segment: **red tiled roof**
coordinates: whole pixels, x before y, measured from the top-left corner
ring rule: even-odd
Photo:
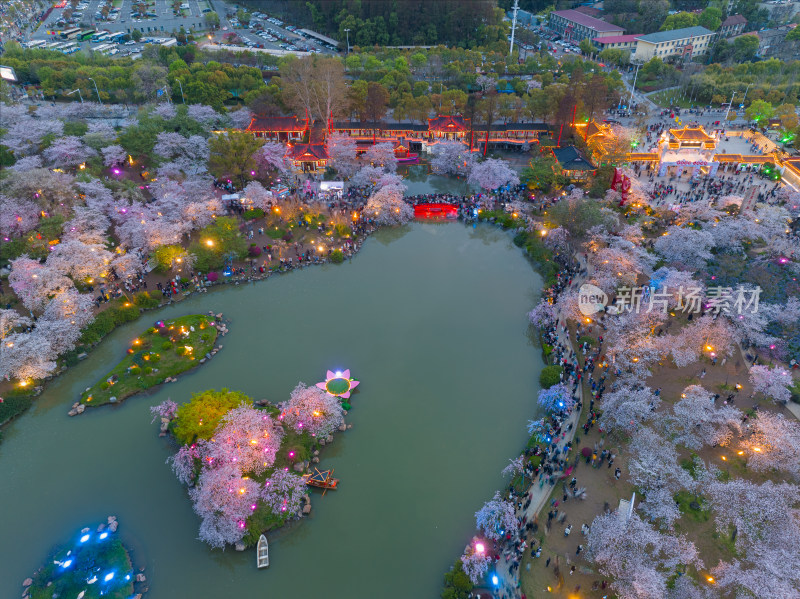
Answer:
[[[246,129],[247,131],[256,132],[268,131],[277,132],[293,132],[306,130],[305,123],[298,120],[296,116],[280,117],[262,117],[254,116]]]
[[[580,6],[573,9],[576,11],[588,15],[592,17],[599,17],[602,11],[596,8],[589,6]]]
[[[568,10],[556,11],[551,13],[589,28],[594,29],[599,32],[618,31],[623,32],[624,28],[617,26],[574,10]]]
[[[468,119],[465,119],[461,116],[443,116],[441,115],[429,120],[429,130],[436,131],[454,132],[459,131],[465,131],[469,128]]]
[[[301,144],[303,143],[293,145],[288,148],[287,156],[293,160],[308,162],[306,161],[328,160],[328,154],[324,144]]]
[[[746,24],[747,20],[744,16],[736,14],[738,15],[732,15],[728,17],[722,22],[721,27],[734,26],[740,24]]]

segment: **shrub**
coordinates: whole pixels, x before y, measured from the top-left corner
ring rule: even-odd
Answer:
[[[209,272],[207,275],[207,280],[213,283],[217,281],[220,275],[216,272]]]
[[[184,346],[179,346],[175,348],[175,352],[177,355],[182,356],[186,353],[186,350]]]
[[[540,373],[539,380],[540,384],[544,389],[548,389],[560,382],[560,377],[563,370],[561,366],[555,365],[551,365],[544,367]]]
[[[100,385],[100,388],[103,390],[107,390],[110,386],[110,385],[107,381],[103,381]]]
[[[173,345],[171,341],[164,341],[162,344],[162,350],[166,351],[172,348]]]
[[[587,343],[590,347],[594,345],[595,341],[591,336],[590,336],[585,335],[580,337],[578,341],[579,341],[580,344]]]
[[[248,252],[251,257],[257,257],[262,253],[262,249],[258,246],[254,244],[252,244],[249,248]]]
[[[335,225],[334,229],[337,236],[342,237],[346,237],[351,234],[351,230],[349,226],[343,223],[340,223]]]
[[[141,292],[137,293],[133,296],[133,303],[141,308],[146,309],[151,309],[160,306],[160,300],[152,296],[146,290]]]
[[[179,406],[173,425],[173,432],[177,440],[182,444],[192,443],[199,438],[207,439],[211,437],[217,427],[222,416],[232,409],[239,406],[242,402],[251,403],[250,398],[243,393],[223,389],[219,391],[209,390],[194,394],[190,401]]]
[[[153,368],[148,366],[147,368],[146,366],[144,370],[145,374],[149,374],[152,373],[153,369]]]
[[[93,345],[97,343],[108,334],[117,326],[137,319],[139,315],[139,311],[138,307],[132,306],[126,307],[118,305],[112,305],[97,315],[94,321],[87,326],[83,331],[79,343],[82,345]]]
[[[339,264],[343,262],[344,260],[344,255],[342,251],[338,249],[332,251],[330,258],[333,263]]]
[[[243,214],[243,218],[246,220],[251,220],[263,218],[265,217],[265,211],[259,208],[255,208],[245,211]]]
[[[31,395],[24,395],[16,396],[12,394],[4,394],[4,401],[0,405],[0,425],[23,413],[30,407],[33,399]]]

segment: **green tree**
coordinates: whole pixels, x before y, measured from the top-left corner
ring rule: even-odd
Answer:
[[[247,26],[249,25],[251,19],[251,15],[249,12],[239,9],[236,14],[239,21],[242,25]]]
[[[574,198],[566,196],[547,210],[547,223],[554,227],[561,226],[565,228],[574,239],[582,239],[592,227],[603,224],[610,224],[611,216],[602,211],[602,205],[596,200],[588,198]]]
[[[190,253],[195,256],[195,268],[201,272],[208,272],[222,267],[228,258],[241,259],[247,257],[248,245],[238,228],[238,220],[228,217],[218,217],[213,223],[199,232],[197,240],[190,245]]]
[[[659,31],[666,31],[691,27],[698,25],[698,18],[696,14],[685,12],[680,12],[674,14],[668,15],[661,26]]]
[[[745,111],[745,114],[748,120],[760,123],[773,117],[775,111],[773,107],[770,103],[763,100],[754,100]]]
[[[131,39],[134,41],[139,42],[141,39],[143,35],[141,31],[137,29],[133,29],[131,33]]]
[[[539,378],[540,386],[543,388],[548,389],[561,381],[560,377],[563,371],[562,367],[558,365],[548,365],[541,370]]]
[[[217,13],[212,11],[205,14],[204,20],[207,25],[213,29],[219,27],[220,23],[219,17]]]
[[[709,6],[704,9],[698,19],[697,24],[706,28],[712,31],[716,31],[720,26],[722,22],[722,10],[715,6]]]
[[[156,248],[153,252],[153,257],[156,262],[156,266],[157,270],[163,273],[169,271],[176,264],[178,260],[183,261],[187,255],[187,251],[180,245],[167,245]]]
[[[459,558],[455,563],[451,570],[444,575],[445,581],[444,588],[441,595],[442,599],[466,599],[470,596],[473,586],[468,576],[463,569],[463,564]]]
[[[749,34],[736,37],[733,41],[733,57],[735,61],[740,62],[751,61],[754,59],[759,47],[759,37],[755,34]]]
[[[587,37],[580,41],[579,47],[581,51],[584,55],[589,55],[595,53],[596,49],[592,43]]]
[[[220,391],[210,390],[194,393],[190,401],[179,406],[171,430],[180,444],[189,444],[201,439],[210,439],[222,418],[226,413],[244,403],[250,404],[252,400],[243,393],[222,388]]]
[[[240,188],[244,187],[247,180],[251,177],[250,173],[256,170],[256,165],[254,154],[263,144],[263,140],[256,138],[251,134],[244,132],[229,131],[211,138],[209,145],[210,150],[209,165],[210,172],[217,178],[229,177],[236,180]]]
[[[538,190],[549,193],[556,181],[555,165],[556,161],[551,154],[543,154],[535,157],[530,161],[529,166],[522,170],[520,174],[520,181],[526,185],[530,190]]]
[[[781,120],[781,127],[786,130],[792,130],[797,128],[800,122],[798,122],[798,118],[794,104],[789,103],[785,103],[775,108],[774,113],[774,117]]]

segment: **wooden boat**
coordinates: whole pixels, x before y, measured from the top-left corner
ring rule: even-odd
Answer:
[[[266,536],[262,534],[259,538],[257,546],[257,567],[262,568],[269,567],[269,551],[268,542]]]
[[[339,480],[332,477],[333,470],[320,471],[319,469],[315,468],[315,472],[310,474],[302,475],[307,485],[324,489],[323,493],[330,489],[336,489],[338,484]]]

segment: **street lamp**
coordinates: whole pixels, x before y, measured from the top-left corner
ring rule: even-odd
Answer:
[[[80,93],[80,89],[77,89],[70,92],[67,94],[69,96],[77,92],[79,96],[81,103],[83,103],[82,94]]]
[[[344,31],[346,32],[347,39],[346,56],[350,55],[349,54],[349,32],[352,31],[348,28],[347,27]]]
[[[102,101],[100,97],[99,92],[97,87],[96,82],[93,78],[89,77],[89,81],[90,80],[93,82],[96,92],[98,98],[98,102],[102,105]]]
[[[186,104],[185,99],[184,93],[183,92],[182,85],[181,81],[176,79],[176,80],[179,84],[179,85],[181,92],[183,103],[184,104]]]
[[[732,94],[730,102],[728,106],[728,108],[725,114],[724,121],[728,122],[727,121],[728,115],[730,111],[732,105],[733,99],[735,96],[736,92],[734,91]]]
[[[640,67],[642,63],[634,63],[636,67],[635,74],[630,96],[629,103],[629,109],[632,104],[632,100],[635,89],[636,79],[637,81],[639,67]]]

